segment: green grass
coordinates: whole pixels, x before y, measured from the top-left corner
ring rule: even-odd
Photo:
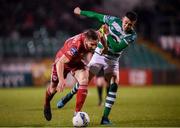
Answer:
[[[115,126],[124,127],[129,127],[133,126],[137,127],[142,126],[150,126],[154,127],[167,126],[171,127],[174,126],[180,126],[180,86],[155,86],[153,87],[125,87],[119,88],[116,102],[113,108],[111,113],[110,118],[114,125],[109,126],[117,127]],[[43,110],[44,94],[45,88],[20,88],[16,89],[0,89],[0,127],[5,126],[9,127],[13,126],[22,127],[66,127],[64,126],[71,127],[72,125],[72,118],[75,107],[75,96],[72,101],[67,104],[63,109],[59,110],[56,107],[56,103],[61,96],[65,94],[70,89],[66,89],[62,94],[56,94],[51,104],[53,117],[50,122],[45,121],[43,114]],[[89,92],[88,97],[84,106],[82,110],[89,114],[91,121],[89,126],[98,127],[103,125],[99,125],[103,111],[103,107],[97,107],[97,95],[96,88],[89,88]]]

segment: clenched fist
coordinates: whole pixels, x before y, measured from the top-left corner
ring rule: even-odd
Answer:
[[[81,9],[78,7],[77,7],[74,9],[74,13],[78,15],[80,15]]]

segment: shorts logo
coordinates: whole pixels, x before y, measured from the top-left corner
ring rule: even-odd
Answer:
[[[70,49],[70,53],[73,55],[77,55],[78,52],[77,48],[73,47]]]
[[[57,81],[57,76],[56,75],[52,75],[52,79],[53,81]]]

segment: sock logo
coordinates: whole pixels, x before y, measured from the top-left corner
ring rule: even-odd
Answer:
[[[58,77],[57,76],[53,74],[52,76],[52,80],[53,82],[57,82],[58,81]]]

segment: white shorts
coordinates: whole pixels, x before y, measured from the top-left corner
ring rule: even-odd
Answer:
[[[96,53],[94,53],[88,65],[89,68],[91,72],[95,75],[100,72],[100,69],[101,71],[103,67],[104,75],[108,74],[112,74],[116,75],[119,71],[119,62],[114,60],[110,59],[107,58],[102,55],[100,55]]]

